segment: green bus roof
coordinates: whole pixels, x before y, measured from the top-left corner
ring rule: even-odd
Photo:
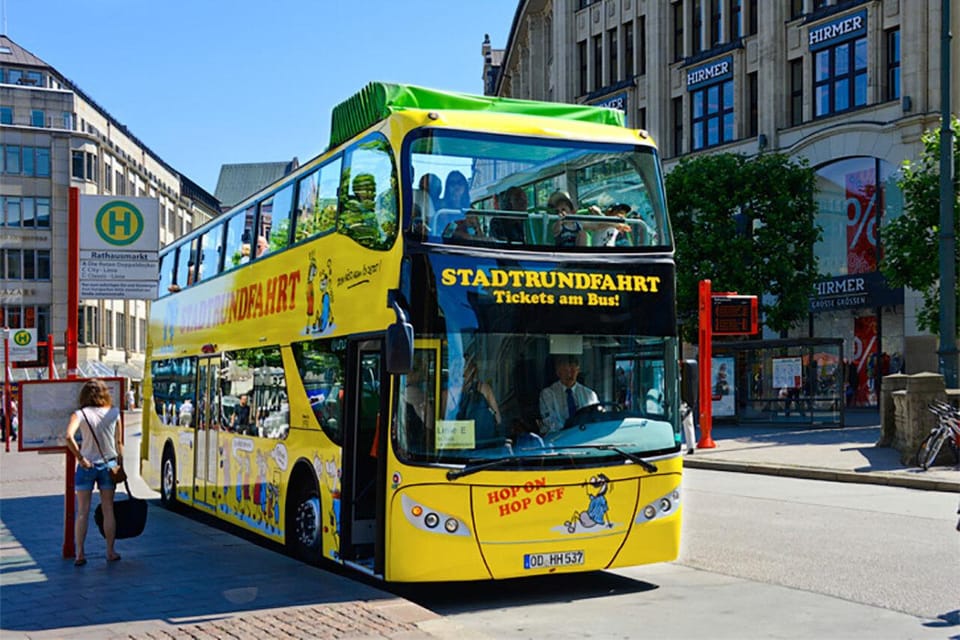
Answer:
[[[562,118],[624,127],[624,117],[622,112],[609,108],[586,105],[547,102],[465,94],[438,90],[409,85],[375,82],[371,82],[357,93],[335,107],[332,114],[330,148],[342,143],[387,117],[392,113],[408,109],[438,110],[482,111]]]

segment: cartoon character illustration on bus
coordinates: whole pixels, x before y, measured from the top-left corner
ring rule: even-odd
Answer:
[[[325,332],[333,326],[333,312],[332,308],[333,298],[333,274],[332,259],[328,259],[325,269],[318,268],[315,252],[311,251],[309,255],[309,263],[306,279],[306,300],[305,311],[307,318],[307,323],[304,333],[308,335]]]
[[[320,273],[319,289],[321,294],[321,300],[318,319],[316,327],[319,332],[322,333],[333,324],[332,306],[333,299],[332,282],[333,275],[332,260],[328,259],[327,264],[327,269]]]
[[[607,516],[609,508],[606,496],[609,490],[609,478],[602,472],[590,478],[585,484],[586,490],[589,501],[587,509],[583,511],[575,511],[569,520],[564,523],[569,533],[574,533],[579,529],[587,529],[599,526],[609,528],[615,526],[609,520]]]
[[[315,310],[315,294],[314,281],[319,271],[317,265],[315,251],[309,251],[309,266],[307,274],[306,301],[306,309],[307,323],[305,333],[309,334],[313,331]]]
[[[339,548],[340,532],[340,510],[341,488],[341,471],[337,464],[336,457],[332,457],[328,460],[323,462],[324,470],[323,476],[331,497],[331,509],[329,513],[329,528],[333,531],[335,540],[334,551],[334,555]]]

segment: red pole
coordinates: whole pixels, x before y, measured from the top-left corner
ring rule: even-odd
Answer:
[[[48,370],[48,379],[52,381],[55,377],[54,348],[53,343],[53,334],[47,334],[47,348]]]
[[[68,212],[68,293],[65,341],[67,379],[77,378],[77,365],[79,294],[79,200],[80,193],[78,187],[71,187],[69,191]],[[66,465],[65,474],[63,558],[74,558],[74,537],[75,503],[74,499],[76,462],[71,452],[67,451],[65,455]]]
[[[699,368],[698,373],[701,438],[696,447],[706,449],[715,448],[716,445],[711,436],[712,426],[712,403],[711,380],[712,356],[712,305],[711,280],[701,280],[699,284],[699,335],[698,356]]]
[[[67,378],[77,378],[77,355],[79,297],[79,190],[76,186],[69,189],[68,234],[68,289],[66,335],[66,358]]]
[[[3,331],[4,351],[4,381],[3,402],[4,424],[3,426],[6,452],[10,452],[10,396],[11,392],[9,380],[10,365],[9,364],[9,328],[4,327]]]

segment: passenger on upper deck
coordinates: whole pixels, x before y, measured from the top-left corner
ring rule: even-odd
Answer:
[[[442,183],[439,177],[431,173],[425,173],[420,179],[418,188],[413,191],[413,228],[420,233],[426,233],[432,231],[434,215],[441,206],[441,199]]]
[[[631,226],[623,221],[631,210],[630,206],[622,203],[614,203],[603,210],[602,215],[621,219],[618,221],[592,223],[586,226],[592,233],[592,244],[596,247],[602,246],[607,247],[620,246],[622,241],[631,230]],[[599,207],[591,207],[590,211],[595,214],[599,212]]]
[[[524,221],[519,219],[495,218],[490,223],[490,234],[494,239],[515,243],[524,243]],[[526,192],[520,186],[511,186],[498,199],[498,208],[505,211],[528,212],[528,200]]]
[[[470,209],[471,203],[467,179],[460,171],[454,170],[448,174],[441,203],[441,208],[463,211]],[[455,238],[464,239],[473,239],[485,237],[485,233],[481,222],[476,215],[465,215],[465,217],[454,222],[455,227],[450,235]]]
[[[563,247],[582,246],[586,245],[586,235],[581,224],[576,221],[565,221],[565,216],[574,214],[576,210],[569,193],[562,191],[555,191],[548,200],[548,208],[560,217],[552,226],[552,232],[554,236],[556,245]]]

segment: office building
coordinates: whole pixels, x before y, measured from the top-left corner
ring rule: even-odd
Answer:
[[[54,357],[59,377],[65,375],[68,278],[78,277],[68,269],[68,196],[70,187],[78,187],[80,194],[147,197],[159,199],[160,244],[165,244],[219,213],[219,204],[215,198],[170,166],[126,127],[57,70],[4,35],[0,37],[0,255],[0,326],[36,328],[40,342],[51,334],[55,346]],[[78,360],[81,375],[121,375],[138,384],[143,372],[149,302],[145,300],[81,300],[78,319]],[[46,354],[41,352],[38,362],[26,363],[13,371],[15,379],[46,377]]]
[[[610,106],[624,111],[628,126],[649,130],[659,145],[666,170],[690,154],[724,152],[751,155],[772,150],[807,160],[818,176],[817,222],[825,231],[815,250],[824,278],[811,296],[809,321],[798,324],[788,337],[842,337],[845,355],[854,359],[862,372],[857,404],[876,404],[876,382],[883,371],[938,371],[937,337],[917,329],[919,293],[889,288],[878,270],[878,231],[885,220],[901,214],[904,202],[895,180],[902,162],[920,156],[922,131],[939,128],[941,101],[941,0],[520,0],[505,49],[493,49],[488,37],[483,44],[484,82],[491,95]],[[960,108],[960,63],[949,72],[954,113]],[[951,0],[952,33],[960,33],[960,0]],[[953,61],[960,59],[960,47],[953,38]]]

